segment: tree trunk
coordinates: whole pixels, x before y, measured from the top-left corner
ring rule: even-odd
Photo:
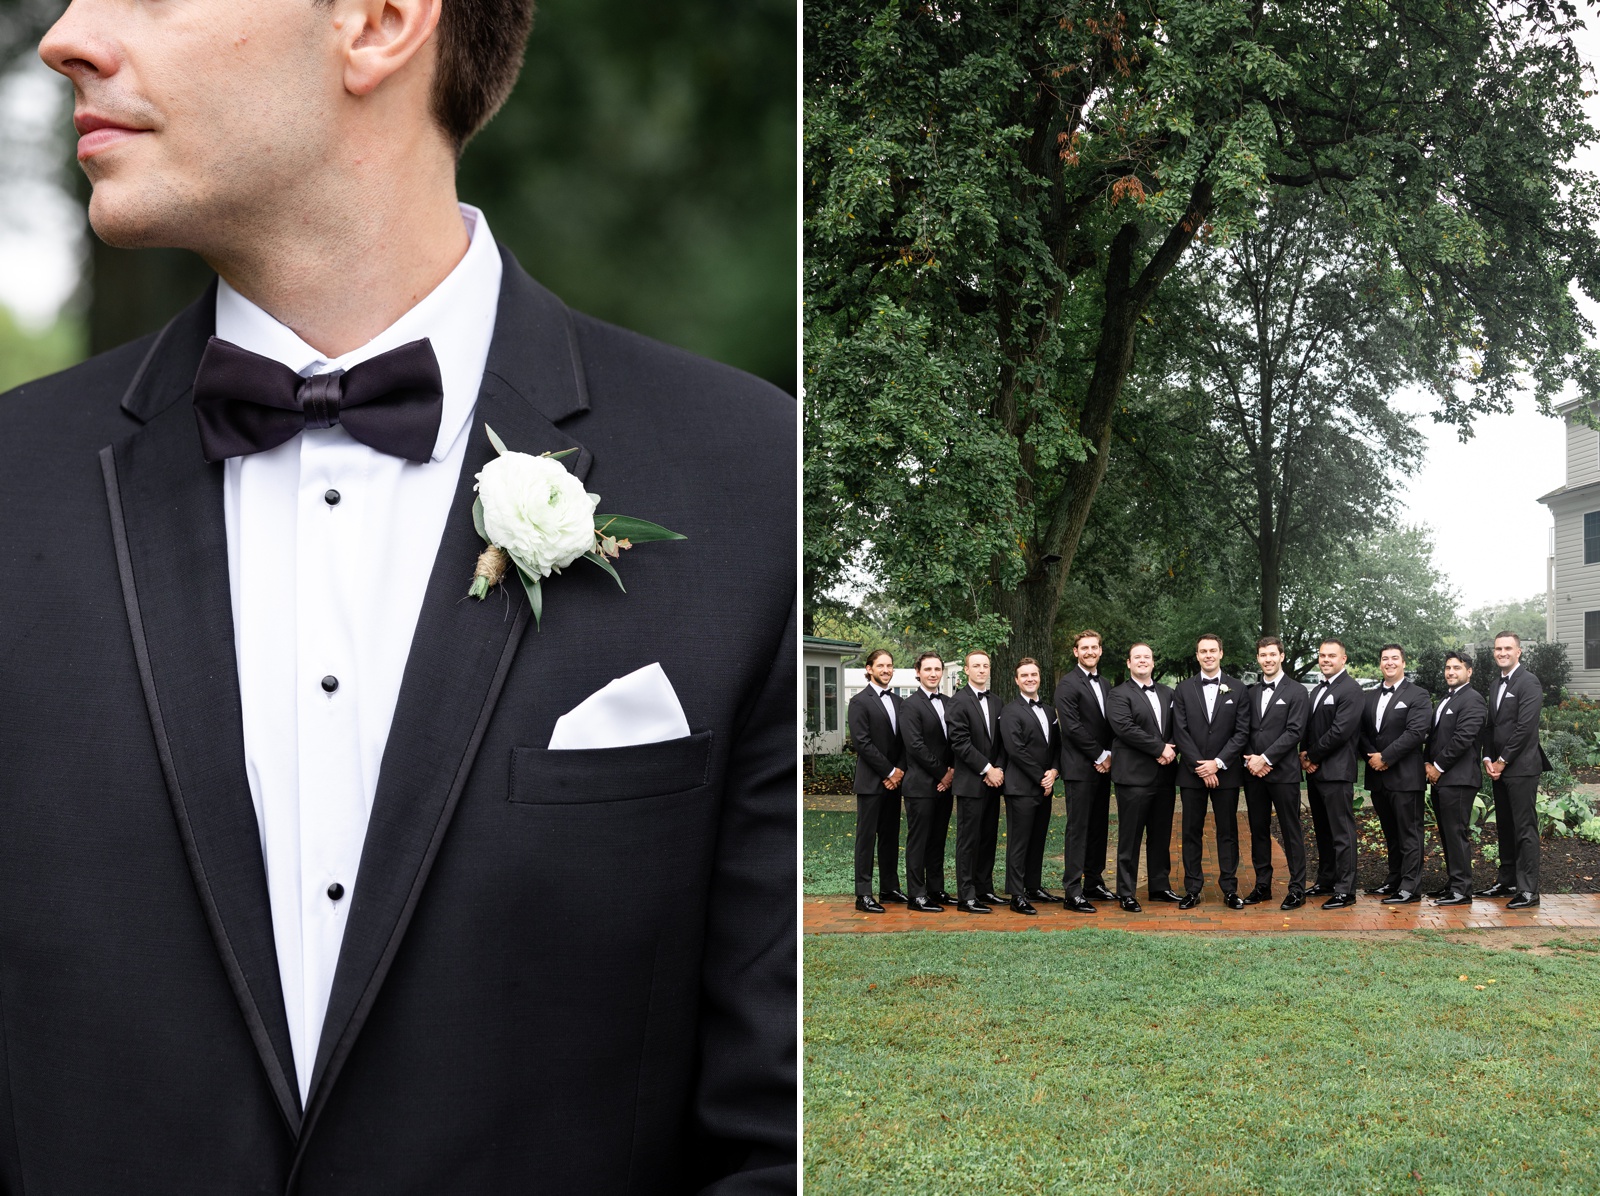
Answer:
[[[120,249],[109,246],[91,234],[91,295],[88,323],[90,353],[99,353],[156,330],[197,297],[212,277],[208,266],[192,252],[174,249]]]

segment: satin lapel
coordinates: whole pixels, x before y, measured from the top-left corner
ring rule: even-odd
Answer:
[[[589,453],[545,418],[530,401],[492,372],[487,371],[473,419],[464,465],[418,621],[381,767],[354,893],[317,1053],[301,1146],[302,1150],[398,951],[466,781],[514,655],[531,617],[525,596],[514,578],[483,602],[465,598],[474,562],[483,547],[472,520],[474,477],[495,454],[484,431],[486,423],[515,451],[534,453],[579,448],[565,463],[582,478],[591,463]]]
[[[100,453],[125,604],[146,703],[174,815],[205,916],[281,1113],[292,1134],[298,1133],[301,1116],[276,958],[260,833],[246,775],[222,494],[223,466],[204,462],[185,380],[191,382],[210,322],[209,296],[168,327],[130,387],[123,407],[148,423],[129,439]]]

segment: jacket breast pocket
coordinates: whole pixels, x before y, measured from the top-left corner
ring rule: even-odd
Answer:
[[[676,740],[601,749],[554,750],[526,747],[513,747],[509,801],[522,804],[561,805],[612,802],[682,793],[705,785],[708,781],[712,731],[706,730]]]

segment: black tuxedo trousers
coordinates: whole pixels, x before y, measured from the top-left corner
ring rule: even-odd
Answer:
[[[1455,894],[1468,895],[1473,891],[1470,833],[1471,819],[1478,788],[1473,786],[1439,786],[1433,788],[1433,802],[1438,832],[1445,857],[1450,890]]]
[[[1063,881],[1067,896],[1081,896],[1084,888],[1103,885],[1108,853],[1111,782],[1108,774],[1095,773],[1088,780],[1063,782],[1066,812]]]
[[[1307,793],[1319,855],[1317,884],[1331,888],[1336,895],[1350,895],[1355,892],[1357,827],[1353,803],[1354,787],[1351,781],[1326,781],[1313,774],[1306,778]]]
[[[1387,871],[1386,882],[1390,887],[1408,892],[1420,890],[1423,861],[1424,790],[1392,789],[1380,782],[1371,786],[1370,795],[1385,838],[1387,853]]]
[[[214,319],[211,294],[152,336],[0,397],[0,1191],[11,1193],[297,1193],[333,1196],[514,1192],[792,1191],[795,1167],[794,403],[763,383],[570,312],[507,257],[497,324],[455,496],[416,629],[385,751],[306,1107],[301,1109],[275,955],[261,840],[245,768],[223,513],[223,466],[204,462],[188,393]],[[515,583],[479,602],[463,597],[482,543],[471,524],[473,475],[492,458],[485,422],[516,451],[579,450],[564,461],[610,509],[656,521],[689,537],[624,553],[626,589],[583,562],[545,581],[542,630]],[[555,719],[612,679],[655,661],[662,663],[694,732],[686,740],[586,751],[546,751]],[[644,900],[607,901],[619,876]]]
[[[1287,891],[1291,894],[1302,895],[1306,887],[1306,858],[1301,811],[1300,786],[1298,781],[1271,781],[1251,776],[1245,779],[1244,788],[1250,830],[1254,889],[1267,893],[1271,893],[1273,874],[1271,843],[1271,821],[1276,812],[1289,875]]]
[[[901,799],[898,791],[884,790],[880,785],[875,793],[856,794],[857,816],[854,849],[854,891],[857,896],[867,896],[873,893],[873,865],[876,857],[881,893],[899,888],[899,866],[901,811]]]
[[[955,798],[957,834],[956,854],[957,894],[963,900],[975,900],[981,893],[994,893],[994,872],[997,849],[1001,789],[984,786],[988,791],[974,796],[959,796]]]
[[[1147,786],[1119,783],[1116,788],[1118,816],[1117,882],[1115,891],[1118,897],[1133,897],[1135,892],[1140,844],[1145,843],[1147,891],[1149,895],[1170,889],[1170,841],[1175,802],[1175,785],[1169,781]]]
[[[945,868],[949,829],[953,808],[953,794],[949,789],[926,797],[905,796],[904,804],[907,829],[905,853],[906,893],[912,897],[935,897],[947,891]]]
[[[1219,888],[1224,895],[1236,892],[1239,857],[1238,818],[1239,787],[1219,788],[1187,787],[1181,788],[1182,828],[1182,854],[1186,894],[1200,894],[1204,886],[1203,851],[1204,827],[1208,805],[1213,812],[1218,850]]]

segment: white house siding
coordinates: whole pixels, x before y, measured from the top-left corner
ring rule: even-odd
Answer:
[[[1600,511],[1600,485],[1575,493],[1566,492],[1546,498],[1554,518],[1554,546],[1555,566],[1553,623],[1556,641],[1565,644],[1572,669],[1569,690],[1587,696],[1600,695],[1600,669],[1584,669],[1584,616],[1586,611],[1600,611],[1600,562],[1584,565],[1583,523],[1585,511]],[[1591,457],[1600,450],[1594,430],[1569,426],[1569,439],[1586,437]],[[1591,467],[1588,482],[1600,481],[1600,464]],[[1569,468],[1573,467],[1573,454],[1569,454]]]
[[[1576,488],[1600,480],[1600,433],[1573,418],[1570,412],[1565,416],[1567,452],[1565,485],[1569,488]]]

